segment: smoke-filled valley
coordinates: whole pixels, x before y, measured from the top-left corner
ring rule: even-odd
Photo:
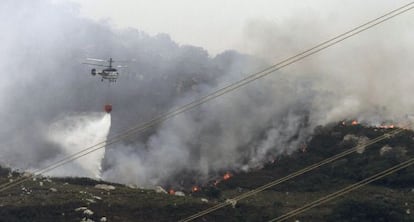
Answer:
[[[0,27],[5,30],[0,37],[1,43],[0,67],[4,76],[0,86],[0,99],[2,103],[0,137],[2,143],[0,151],[0,164],[23,170],[41,168],[69,154],[91,145],[75,138],[76,144],[62,140],[86,136],[91,143],[102,142],[109,130],[109,137],[146,121],[175,107],[185,104],[274,63],[316,43],[336,34],[324,29],[324,24],[290,29],[294,24],[308,24],[309,17],[289,18],[282,22],[255,21],[246,26],[246,38],[254,43],[252,51],[257,55],[247,55],[231,50],[212,56],[203,48],[187,45],[179,45],[166,34],[152,36],[135,29],[120,29],[103,22],[97,22],[80,17],[76,6],[68,3],[51,3],[45,0],[29,1],[6,0],[0,10]],[[412,69],[412,30],[408,29],[414,20],[395,20],[297,64],[293,65],[235,91],[168,120],[144,132],[107,147],[103,158],[101,175],[104,180],[149,187],[165,184],[179,184],[183,174],[191,173],[195,181],[202,182],[225,171],[245,171],[262,166],[279,155],[292,153],[311,138],[315,127],[348,119],[356,119],[364,124],[403,123],[410,122],[414,101],[410,99],[414,91]],[[90,74],[90,68],[80,63],[88,57],[130,60],[128,68],[121,70],[119,80],[109,87]],[[97,161],[86,161],[95,165],[88,175],[84,169],[66,167],[57,171],[52,175],[96,177]],[[97,114],[106,102],[112,103],[114,109],[110,117]],[[308,34],[315,31],[322,35],[320,39]],[[94,153],[98,162],[102,157]],[[253,33],[262,33],[259,37]],[[92,132],[89,136],[83,132]]]

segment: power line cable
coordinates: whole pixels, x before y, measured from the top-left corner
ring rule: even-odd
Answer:
[[[273,219],[268,222],[283,221],[320,205],[350,192],[357,189],[362,187],[372,182],[380,179],[391,174],[408,167],[414,164],[414,158],[411,159],[399,164],[385,170],[361,181],[353,184],[338,191],[331,194],[325,196],[317,200],[303,206],[297,209],[291,211],[283,215]]]

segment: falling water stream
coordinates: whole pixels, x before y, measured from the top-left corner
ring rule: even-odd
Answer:
[[[89,147],[93,146],[106,140],[111,126],[111,115],[108,113],[88,113],[86,114],[71,116],[62,118],[50,125],[48,135],[49,140],[56,145],[57,149],[61,150],[61,155],[58,156],[55,161],[59,160],[66,156],[79,152]],[[105,153],[105,146],[103,148],[82,157],[49,172],[46,174],[53,176],[66,176],[89,177],[98,179],[101,178],[101,166]]]

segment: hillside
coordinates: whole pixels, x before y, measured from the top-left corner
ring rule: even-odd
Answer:
[[[303,149],[289,155],[284,155],[260,169],[248,173],[232,172],[232,177],[215,185],[205,185],[199,192],[184,191],[185,197],[128,186],[83,178],[56,178],[40,177],[1,193],[0,194],[0,221],[148,221],[176,221],[281,177],[352,147],[358,143],[381,135],[393,129],[370,128],[359,125],[345,125],[339,124],[315,129],[315,135]],[[376,173],[414,156],[414,132],[406,130],[396,136],[382,141],[339,160],[274,187],[237,203],[234,208],[230,206],[216,211],[197,221],[266,221]],[[326,204],[306,212],[288,221],[414,221],[414,167],[410,167]],[[1,184],[14,180],[23,175],[3,168],[0,175]]]

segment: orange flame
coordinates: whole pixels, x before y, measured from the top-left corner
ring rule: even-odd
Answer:
[[[196,192],[200,191],[200,188],[197,186],[193,186],[192,188],[192,192]]]
[[[391,129],[395,128],[395,125],[391,124],[392,125],[381,125],[376,128],[387,129]]]
[[[231,178],[232,175],[228,172],[225,174],[224,173],[223,180],[227,180]]]
[[[351,124],[352,125],[358,125],[360,123],[356,120],[353,120]]]
[[[169,192],[170,195],[175,195],[175,190],[174,189],[170,189]]]

